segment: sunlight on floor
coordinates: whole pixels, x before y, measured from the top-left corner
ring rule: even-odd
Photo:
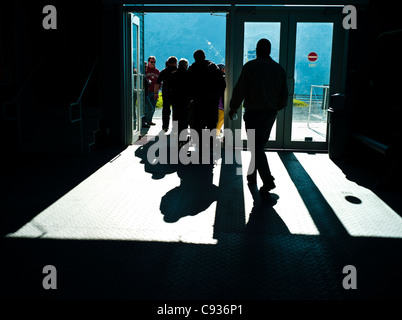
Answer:
[[[359,185],[352,181],[348,180],[344,173],[332,162],[326,154],[320,154],[310,155],[306,153],[294,153],[298,160],[314,182],[350,235],[357,237],[371,237],[402,238],[402,218],[374,193],[370,190]]]
[[[276,188],[271,192],[279,197],[276,204],[274,205],[274,209],[286,225],[289,230],[292,234],[314,235],[318,235],[319,233],[305,205],[282,162],[277,152],[267,152],[268,161],[272,173],[276,179],[275,182]],[[253,199],[247,187],[246,175],[250,159],[250,152],[242,152],[243,176],[244,193],[245,197],[246,213],[246,222],[248,221],[250,212],[252,211],[253,205]],[[262,181],[258,176],[258,187],[262,186]]]
[[[115,161],[106,164],[87,179],[46,209],[15,233],[7,235],[12,237],[67,239],[97,239],[180,242],[215,244],[217,240],[213,239],[213,227],[216,208],[216,202],[212,203],[205,211],[193,216],[185,216],[175,223],[166,223],[160,209],[161,199],[166,193],[180,185],[180,180],[175,172],[165,174],[163,179],[155,180],[150,173],[146,172],[140,158],[134,156],[134,152],[141,146],[129,146]]]
[[[152,165],[134,154],[144,146],[137,144],[129,147],[113,160],[109,162],[46,209],[19,230],[6,236],[11,237],[57,239],[95,239],[197,243],[204,244],[216,244],[214,237],[215,216],[217,212],[217,201],[213,199],[192,213],[192,199],[203,196],[187,190],[174,167],[170,165]],[[402,238],[402,218],[372,192],[347,179],[340,169],[330,160],[327,154],[294,153],[297,159],[309,175],[350,235],[362,237],[379,237]],[[305,204],[277,152],[267,152],[269,163],[275,178],[276,188],[272,193],[278,198],[273,208],[291,234],[306,235],[316,235],[320,234]],[[241,151],[243,178],[244,210],[244,223],[248,223],[255,202],[247,186],[246,173],[251,153]],[[221,160],[214,166],[210,183],[212,192],[219,186],[222,165]],[[187,186],[195,185],[199,176],[193,177],[190,169],[190,182]],[[263,185],[259,179],[258,186]]]

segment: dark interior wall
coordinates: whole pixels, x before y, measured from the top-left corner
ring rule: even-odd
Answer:
[[[0,84],[0,103],[2,108],[4,102],[14,99],[36,67],[38,70],[35,75],[24,90],[24,94],[21,99],[24,106],[24,110],[34,107],[35,87],[49,78],[48,72],[39,62],[42,58],[45,63],[57,49],[64,46],[65,36],[64,7],[61,1],[56,2],[59,11],[58,18],[58,29],[49,31],[43,29],[42,24],[43,15],[42,10],[47,3],[43,1],[12,1],[2,2],[0,13],[1,17],[0,21],[1,39],[1,66],[2,70],[7,70],[7,79]],[[18,121],[6,121],[1,117],[2,126],[0,142],[8,152],[16,152],[18,149]],[[7,109],[7,117],[14,118],[17,114],[17,109],[15,105],[10,105]],[[47,55],[46,59],[43,55]]]
[[[354,132],[363,133],[386,144],[390,143],[395,134],[400,134],[398,119],[402,102],[397,96],[402,87],[402,81],[401,77],[402,67],[399,49],[402,38],[400,33],[384,33],[402,29],[402,25],[399,12],[398,3],[385,4],[380,1],[376,0],[371,2],[368,6],[358,8],[357,17],[357,29],[349,32],[349,43],[346,94],[350,97],[351,107],[354,112],[352,128]]]
[[[102,13],[98,22],[102,34],[101,49],[101,70],[102,74],[101,95],[102,104],[104,109],[104,126],[110,143],[115,144],[122,144],[124,140],[122,136],[121,123],[122,104],[123,104],[121,76],[122,50],[121,36],[122,27],[121,12],[118,5],[104,4],[102,7]]]
[[[23,85],[27,83],[22,99],[22,116],[28,111],[38,108],[68,104],[77,100],[79,96],[95,60],[99,59],[97,70],[91,79],[92,87],[96,87],[90,94],[95,105],[104,108],[104,116],[101,125],[111,133],[112,139],[107,141],[117,144],[121,142],[120,118],[120,72],[119,5],[109,5],[100,0],[86,1],[55,0],[50,3],[57,9],[57,29],[45,30],[42,25],[43,18],[47,15],[41,12],[48,2],[43,1],[14,0],[1,3],[0,35],[1,39],[0,62],[2,70],[7,69],[8,81],[2,81],[0,88],[0,106],[6,101],[12,100]],[[11,152],[17,152],[18,121],[5,121],[1,116],[2,128],[2,144]],[[34,72],[31,81],[25,81],[37,66],[38,70]],[[17,109],[10,105],[9,110]]]
[[[6,4],[5,16],[8,21],[2,21],[2,28],[9,36],[5,51],[9,60],[6,62],[10,65],[11,73],[11,78],[16,90],[23,84],[27,77],[43,56],[45,56],[45,62],[56,61],[57,65],[41,65],[40,69],[35,74],[35,80],[46,80],[50,71],[46,67],[54,69],[52,78],[57,80],[61,86],[72,82],[69,73],[67,78],[62,76],[70,72],[68,68],[84,58],[82,53],[86,52],[87,57],[92,57],[97,52],[97,42],[100,38],[100,33],[88,23],[91,16],[85,6],[78,7],[72,2],[57,0],[52,2],[57,10],[57,29],[45,30],[42,25],[43,18],[47,15],[42,13],[43,8],[49,3],[45,1],[11,1]]]

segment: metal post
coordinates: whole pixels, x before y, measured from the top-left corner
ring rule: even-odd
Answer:
[[[308,116],[307,127],[310,128],[309,124],[310,120],[311,109],[312,99],[313,85],[311,85],[310,95],[309,108],[309,112]]]

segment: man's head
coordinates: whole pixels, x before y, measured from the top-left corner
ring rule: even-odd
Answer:
[[[257,44],[256,49],[257,58],[262,57],[269,57],[271,52],[271,45],[270,40],[262,38],[264,39],[260,39]]]
[[[178,64],[178,68],[181,69],[187,70],[188,66],[188,60],[184,58],[180,59],[180,60]]]
[[[217,65],[220,70],[224,75],[225,73],[225,65],[221,63]]]
[[[193,55],[194,59],[196,62],[205,60],[206,56],[205,57],[205,52],[203,50],[199,49],[200,50],[196,50]]]
[[[177,66],[177,58],[173,56],[172,56],[168,58],[167,63],[168,66]]]
[[[148,67],[152,69],[154,69],[156,64],[156,60],[155,56],[150,56],[148,59]]]

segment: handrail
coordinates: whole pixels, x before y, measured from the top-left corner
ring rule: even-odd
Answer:
[[[376,49],[377,45],[378,45],[378,41],[384,36],[391,34],[397,34],[402,32],[402,29],[395,29],[397,30],[386,31],[377,36],[377,38],[375,40],[373,48]]]
[[[83,132],[82,113],[82,98],[91,77],[99,60],[99,58],[97,58],[94,63],[88,76],[80,95],[77,101],[75,102],[70,103],[69,108],[70,123],[80,122],[80,150],[82,154],[84,146],[83,136]],[[79,117],[75,119],[72,119],[72,107],[78,105],[79,107]]]
[[[329,85],[311,85],[310,95],[309,106],[309,110],[307,123],[307,127],[311,129],[310,127],[311,111],[312,102],[313,88],[323,88],[323,106],[321,107],[324,111],[324,115],[326,114],[327,110],[327,102],[329,90]]]
[[[72,123],[79,121],[81,121],[82,116],[81,103],[82,98],[90,79],[97,64],[99,60],[99,58],[97,58],[94,63],[88,76],[83,88],[77,101],[75,102],[70,103],[69,107],[70,121]],[[76,106],[74,105],[79,105],[80,107],[79,114],[80,112],[80,117],[76,119],[72,119],[72,106]]]
[[[358,140],[377,151],[385,155],[389,154],[390,146],[384,144],[368,137],[362,134],[356,133],[352,136]]]
[[[3,118],[6,121],[10,121],[19,119],[19,106],[18,102],[19,98],[30,81],[39,68],[45,58],[46,55],[42,55],[39,60],[35,66],[23,82],[19,89],[18,90],[14,98],[11,100],[3,102],[2,108]],[[17,104],[17,116],[15,117],[8,117],[7,114],[6,109],[6,105]]]

